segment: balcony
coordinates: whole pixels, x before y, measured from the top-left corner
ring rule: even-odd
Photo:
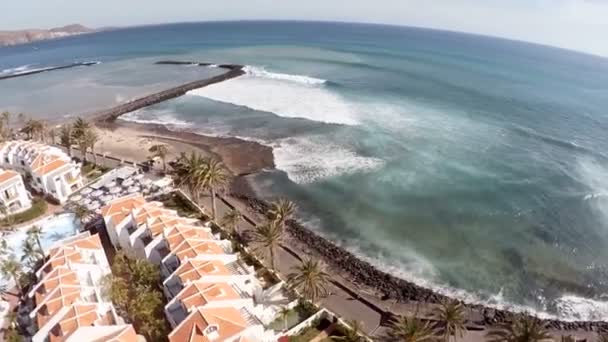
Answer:
[[[81,179],[78,177],[66,177],[66,180],[69,185],[70,183],[70,185],[75,183],[79,181]]]
[[[240,311],[240,312],[244,320],[247,322],[248,326],[251,326],[262,325],[261,321],[258,319],[245,308],[241,308]]]
[[[138,227],[133,225],[129,225],[127,228],[128,234],[131,235],[138,229]]]
[[[153,239],[150,235],[146,234],[140,237],[144,245],[145,247],[153,241]]]
[[[236,261],[230,263],[226,265],[226,267],[232,274],[239,275],[249,275],[251,274],[240,262]]]

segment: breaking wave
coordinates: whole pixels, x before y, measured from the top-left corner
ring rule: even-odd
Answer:
[[[325,123],[347,125],[355,125],[359,124],[356,106],[348,102],[341,96],[324,87],[325,80],[318,79],[306,76],[272,73],[259,68],[246,67],[247,74],[243,76],[191,91],[187,94],[205,97],[215,101],[232,104],[249,108],[255,110],[273,113],[281,117],[298,118]]]

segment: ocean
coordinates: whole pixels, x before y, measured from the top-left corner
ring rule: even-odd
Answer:
[[[0,72],[8,73],[81,61],[101,61],[99,65],[44,73],[0,82],[0,108],[52,120],[86,113],[174,85],[222,72],[213,68],[152,65],[158,59],[171,59],[246,64],[247,75],[190,92],[185,96],[125,115],[122,120],[161,123],[172,129],[253,140],[273,147],[276,167],[254,177],[255,188],[266,198],[287,197],[299,203],[299,218],[311,228],[381,268],[403,278],[470,301],[566,319],[608,320],[608,98],[608,59],[543,46],[474,35],[415,28],[339,23],[291,22],[218,22],[163,25],[124,29],[0,49]]]

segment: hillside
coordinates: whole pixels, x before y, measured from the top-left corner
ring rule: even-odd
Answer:
[[[31,29],[11,31],[0,31],[0,46],[4,46],[28,43],[36,41],[51,39],[80,34],[96,31],[79,24],[74,24],[65,26],[49,29]]]

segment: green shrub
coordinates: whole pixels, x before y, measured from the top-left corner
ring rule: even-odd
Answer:
[[[14,225],[18,225],[38,218],[46,213],[48,207],[47,203],[44,199],[40,198],[34,198],[32,202],[32,207],[25,211],[8,217],[0,220],[0,226],[4,227],[8,227]]]

